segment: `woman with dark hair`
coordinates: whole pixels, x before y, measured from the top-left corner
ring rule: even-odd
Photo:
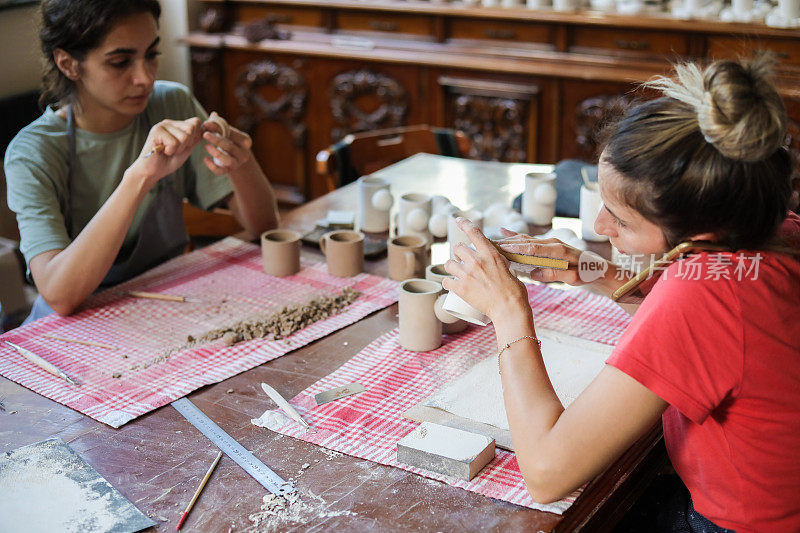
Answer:
[[[750,62],[720,61],[703,70],[692,64],[677,67],[677,80],[662,78],[650,84],[665,96],[635,107],[613,127],[599,163],[599,184],[604,204],[594,227],[624,253],[660,255],[681,241],[702,240],[723,244],[733,252],[695,254],[668,267],[642,302],[602,372],[566,410],[556,396],[543,363],[526,291],[502,258],[474,225],[460,221],[476,249],[460,246],[445,268],[458,278],[443,284],[493,319],[499,347],[498,358],[508,419],[519,464],[532,497],[541,503],[560,499],[598,474],[661,418],[670,461],[691,495],[674,509],[667,531],[800,531],[800,312],[800,260],[800,218],[789,211],[791,159],[783,144],[786,127],[785,107],[770,80],[771,60],[763,55]],[[535,270],[533,279],[582,284],[577,268],[580,252],[555,240],[545,241],[509,233],[502,246],[507,251],[566,259],[573,265],[569,271]],[[626,281],[612,264],[604,276],[592,284],[608,296]]]
[[[40,294],[29,320],[51,313],[69,314],[98,287],[119,283],[183,252],[188,239],[182,217],[182,198],[206,210],[225,202],[242,225],[253,236],[278,224],[276,201],[271,186],[253,156],[250,137],[213,114],[210,118],[184,85],[156,80],[159,53],[158,20],[161,11],[158,0],[43,0],[40,38],[45,61],[41,101],[45,113],[16,136],[7,149],[5,160],[9,207],[16,212],[21,236],[21,249]]]

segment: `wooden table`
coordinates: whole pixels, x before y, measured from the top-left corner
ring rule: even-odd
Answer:
[[[398,326],[395,305],[294,352],[189,395],[191,400],[226,431],[285,479],[294,477],[302,494],[310,491],[325,501],[300,516],[302,523],[285,523],[279,530],[394,531],[400,530],[441,531],[541,531],[608,530],[614,525],[666,461],[659,427],[655,428],[588,486],[579,499],[563,516],[539,512],[424,479],[407,471],[325,451],[319,447],[251,425],[250,421],[272,405],[258,386],[263,381],[273,384],[288,399],[330,373],[380,335]],[[0,377],[0,394],[5,410],[0,412],[0,453],[55,436],[61,437],[115,487],[157,522],[159,531],[172,530],[215,454],[215,447],[171,407],[165,406],[115,430]],[[449,159],[421,154],[378,172],[391,181],[394,195],[411,191],[445,195],[462,208],[485,207],[496,201],[507,201],[522,190],[524,173],[552,168],[544,165],[513,165]],[[259,511],[266,490],[227,457],[223,457],[183,529],[187,531],[237,531],[252,525],[248,516]],[[284,225],[308,229],[330,209],[356,209],[355,185],[350,185],[298,208],[287,216]],[[368,262],[368,271],[386,274],[386,258]],[[338,510],[353,513],[336,516]]]

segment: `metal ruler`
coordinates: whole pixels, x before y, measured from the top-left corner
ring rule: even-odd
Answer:
[[[189,400],[184,398],[174,401],[171,405],[220,449],[238,464],[258,482],[275,495],[282,496],[294,492],[296,488],[289,482],[285,481],[247,450],[214,422]]]

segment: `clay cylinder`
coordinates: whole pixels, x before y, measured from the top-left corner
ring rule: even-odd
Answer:
[[[439,347],[442,342],[442,324],[435,315],[434,308],[435,303],[441,292],[441,283],[420,279],[408,279],[401,284],[399,290],[399,341],[402,347],[408,350],[422,352],[433,350]]]
[[[447,273],[443,264],[437,264],[435,265],[429,265],[425,271],[425,279],[437,282],[441,284],[445,278],[456,278],[451,274]],[[451,314],[452,320],[445,319],[443,322],[442,330],[444,334],[453,334],[458,333],[467,328],[469,322],[459,319],[452,315]],[[442,289],[442,294],[447,294],[446,290]]]
[[[424,276],[425,268],[430,263],[430,254],[427,242],[423,237],[416,235],[406,235],[392,238],[387,245],[388,251],[389,277],[394,280],[401,281],[412,278],[420,278]]]
[[[296,274],[300,269],[301,234],[291,230],[276,229],[262,233],[261,238],[262,259],[263,269],[266,274],[281,277]]]
[[[396,232],[396,236],[411,235],[417,235],[422,237],[428,242],[432,242],[432,236],[428,230],[428,224],[432,211],[432,200],[429,195],[417,193],[409,193],[401,196],[399,201],[398,212],[398,218]]]
[[[339,277],[349,277],[354,276],[362,272],[364,267],[364,234],[358,231],[346,230],[336,230],[324,234],[320,240],[320,247],[327,260],[328,274]]]
[[[388,232],[390,227],[390,213],[389,209],[376,209],[373,199],[376,193],[382,190],[389,191],[390,185],[388,181],[378,177],[370,176],[364,176],[358,179],[358,218],[360,229],[365,232]]]

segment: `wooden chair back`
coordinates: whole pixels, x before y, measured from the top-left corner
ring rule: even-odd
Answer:
[[[455,137],[455,156],[468,157],[472,144],[463,132],[433,128],[427,125],[410,126],[370,131],[347,135],[342,141],[317,153],[317,172],[325,177],[329,191],[353,180],[341,175],[343,161],[337,160],[337,154],[346,153],[349,160],[349,176],[356,177],[371,173],[418,153],[442,154],[436,132],[446,132]]]

